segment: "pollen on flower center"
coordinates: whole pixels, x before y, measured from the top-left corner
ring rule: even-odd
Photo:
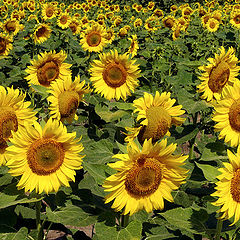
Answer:
[[[240,131],[240,99],[238,99],[238,100],[234,102],[231,106],[229,110],[229,122],[232,128],[238,131]]]
[[[66,16],[62,16],[60,19],[60,23],[62,24],[66,24],[67,22],[67,17]]]
[[[155,159],[154,158],[140,157],[129,171],[126,177],[125,183],[125,187],[129,194],[131,194],[136,197],[142,197],[147,196],[153,193],[157,190],[162,178],[162,167],[160,163]]]
[[[28,164],[32,171],[34,173],[38,175],[48,175],[58,170],[62,164],[64,160],[64,157],[65,153],[62,144],[50,138],[43,138],[37,140],[31,144],[27,152],[27,158]]]
[[[65,118],[74,117],[75,114],[79,104],[79,96],[77,92],[73,91],[63,91],[59,96],[58,105],[59,103],[59,111],[61,115],[61,118]]]
[[[0,154],[2,154],[6,151],[5,150],[8,146],[6,141],[2,139],[0,139]]]
[[[7,46],[6,41],[5,39],[0,37],[0,54],[5,52],[6,48],[6,44]]]
[[[47,10],[46,8],[46,15],[47,17],[51,17],[54,13],[54,12],[52,8],[48,8]]]
[[[103,78],[107,85],[114,88],[120,87],[122,85],[126,82],[127,74],[127,72],[123,65],[121,63],[117,63],[113,62],[113,63],[108,64],[103,72]]]
[[[240,169],[237,169],[234,173],[231,182],[230,190],[233,200],[237,202],[240,202],[240,183],[239,185],[240,179]]]
[[[36,35],[38,38],[44,36],[44,35],[47,31],[46,27],[44,26],[41,27],[36,31]]]
[[[86,36],[86,40],[89,46],[94,47],[99,45],[101,41],[101,36],[98,32],[94,31],[92,32],[91,32]]]
[[[10,32],[14,32],[16,28],[16,24],[15,21],[9,21],[6,25],[6,29]]]
[[[4,140],[7,141],[12,135],[11,131],[12,131],[16,132],[18,128],[18,121],[16,115],[13,110],[9,110],[5,107],[1,107],[3,108],[0,108],[0,140]]]
[[[222,90],[222,89],[228,81],[230,73],[230,69],[228,63],[225,62],[225,61],[221,61],[216,67],[212,68],[211,73],[210,71],[208,85],[212,92],[218,92]]]
[[[139,137],[139,141],[142,143],[145,139],[149,139],[152,138],[154,142],[155,141],[156,141],[163,137],[168,131],[171,125],[171,117],[168,113],[163,107],[159,106],[153,106],[146,110],[146,117],[148,121],[148,125],[143,127],[140,132]]]
[[[50,62],[46,62],[43,66],[39,67],[37,71],[37,75],[39,83],[43,85],[44,86],[49,86],[51,82],[57,78],[59,74],[59,68],[57,64],[53,61],[48,61]]]

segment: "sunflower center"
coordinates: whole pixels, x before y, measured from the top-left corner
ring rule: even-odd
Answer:
[[[165,26],[169,28],[172,28],[174,24],[174,21],[171,19],[167,19],[165,22]]]
[[[2,154],[6,151],[5,150],[8,146],[6,141],[2,139],[0,139],[0,154]]]
[[[6,28],[8,32],[14,32],[16,28],[16,24],[15,21],[10,21],[6,24]]]
[[[221,91],[222,89],[228,81],[230,73],[229,65],[225,61],[221,61],[216,67],[212,68],[211,72],[210,72],[208,84],[213,93]]]
[[[101,41],[101,36],[98,32],[94,31],[90,33],[89,33],[86,38],[86,40],[89,46],[94,47],[99,45]]]
[[[229,122],[232,128],[237,131],[240,131],[240,99],[238,99],[238,100],[234,102],[231,106],[229,110]]]
[[[161,106],[153,106],[146,110],[146,117],[148,121],[148,125],[143,127],[140,132],[139,135],[138,140],[139,138],[140,143],[143,143],[145,139],[149,139],[152,138],[153,142],[158,140],[164,136],[168,131],[171,125],[171,117],[165,109]]]
[[[53,9],[51,8],[47,8],[46,11],[46,16],[50,18],[54,13]]]
[[[231,182],[230,190],[233,200],[237,202],[240,202],[240,183],[239,185],[240,181],[240,169],[237,169],[234,173]]]
[[[62,16],[60,19],[60,23],[62,24],[66,24],[68,19],[67,16]]]
[[[214,29],[216,25],[215,22],[211,21],[209,25],[210,28],[213,29]]]
[[[158,188],[160,184],[162,177],[162,167],[161,165],[156,159],[152,158],[146,158],[142,156],[138,159],[134,165],[129,171],[126,177],[125,186],[125,187],[129,194],[131,194],[135,196],[136,197],[143,197],[148,196],[155,192]]]
[[[38,38],[44,36],[44,34],[45,34],[47,30],[46,27],[43,26],[41,27],[36,31],[36,35]]]
[[[7,46],[6,41],[5,39],[0,37],[0,54],[4,53],[6,49],[6,44]]]
[[[73,118],[77,110],[79,103],[79,96],[77,92],[73,91],[63,91],[59,96],[58,102],[59,106],[59,111],[61,115],[61,118]]]
[[[59,68],[57,64],[53,61],[48,61],[50,62],[47,62],[42,66],[38,68],[37,73],[38,80],[41,85],[45,86],[49,86],[51,82],[57,78],[59,74]]]
[[[11,131],[12,131],[16,132],[18,128],[18,123],[16,115],[13,110],[10,109],[6,107],[2,107],[1,109],[0,107],[0,140],[2,140],[7,141],[12,135]]]
[[[234,16],[234,19],[233,19],[236,24],[239,24],[240,22],[240,16],[238,14],[235,18]]]
[[[126,82],[127,74],[127,72],[124,66],[120,63],[113,62],[108,64],[103,72],[103,78],[107,85],[114,88],[120,87],[122,85]]]
[[[31,144],[27,152],[27,158],[28,164],[33,173],[37,174],[38,175],[48,175],[55,172],[59,169],[62,164],[64,160],[64,155],[65,155],[63,146],[55,140],[50,138],[43,138],[37,140]]]

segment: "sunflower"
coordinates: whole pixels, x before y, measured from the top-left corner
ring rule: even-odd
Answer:
[[[148,11],[149,10],[153,10],[155,5],[155,3],[156,2],[150,1],[147,6]]]
[[[134,27],[136,28],[142,26],[142,22],[143,23],[141,18],[137,18],[134,22]]]
[[[182,105],[173,106],[176,100],[170,98],[170,92],[164,92],[160,95],[157,90],[154,97],[150,94],[146,92],[144,93],[144,97],[134,100],[133,106],[137,108],[133,112],[138,112],[137,121],[140,120],[141,128],[137,128],[134,132],[138,137],[140,143],[143,143],[145,139],[149,139],[152,138],[154,142],[160,139],[167,134],[169,136],[169,130],[172,125],[180,125],[186,120],[179,116],[184,114],[186,112],[181,109]]]
[[[48,20],[53,18],[56,17],[56,6],[55,6],[50,2],[48,3],[43,4],[42,9],[42,16],[44,20]]]
[[[230,23],[235,27],[239,29],[240,27],[240,10],[238,9],[239,10],[232,11],[230,15]]]
[[[159,25],[158,19],[154,16],[151,16],[147,18],[144,25],[145,29],[149,31],[149,32],[153,32],[157,30],[157,25]]]
[[[159,143],[153,145],[151,140],[145,140],[141,151],[133,141],[128,146],[128,154],[117,154],[112,157],[122,160],[108,165],[119,172],[107,178],[104,183],[103,186],[107,192],[112,192],[105,197],[105,203],[108,203],[114,200],[112,206],[117,212],[124,208],[123,215],[129,214],[131,215],[140,210],[143,209],[150,213],[154,209],[164,209],[164,199],[173,202],[173,198],[170,191],[178,189],[180,185],[184,183],[186,177],[187,171],[183,168],[184,162],[189,156],[176,155],[172,155],[176,148],[176,144],[171,144],[167,147],[167,141],[163,140]]]
[[[137,65],[133,64],[137,61],[135,60],[130,60],[128,54],[126,53],[122,55],[118,54],[117,50],[105,54],[105,53],[99,55],[100,60],[95,60],[92,64],[92,68],[90,68],[91,76],[90,80],[92,81],[97,93],[99,93],[103,96],[109,100],[115,98],[118,100],[121,98],[125,100],[127,95],[131,95],[131,92],[134,92],[135,88],[138,84],[137,78],[140,76],[140,71]]]
[[[105,28],[99,24],[98,23],[94,23],[90,26],[88,26],[86,30],[81,34],[81,38],[80,43],[85,51],[87,50],[90,52],[100,52],[107,43],[108,42],[106,38],[107,33]]]
[[[234,53],[234,50],[231,46],[226,53],[223,46],[219,48],[220,52],[220,55],[215,54],[215,58],[208,58],[209,64],[206,66],[200,66],[199,69],[205,72],[198,78],[204,82],[197,86],[200,93],[203,93],[201,97],[207,101],[211,101],[213,99],[220,100],[222,93],[226,86],[231,85],[237,80],[236,75],[237,77],[240,67],[236,65],[239,62],[237,58]]]
[[[4,164],[6,160],[6,151],[7,143],[9,139],[12,135],[12,131],[16,132],[27,123],[31,123],[36,119],[35,114],[29,106],[31,105],[31,102],[24,102],[25,95],[18,90],[14,90],[13,88],[6,88],[6,89],[2,86],[0,86],[0,165]]]
[[[70,17],[68,13],[66,12],[62,13],[61,13],[57,20],[57,24],[60,28],[64,29],[68,28],[68,27],[70,23],[71,18]]]
[[[131,41],[131,44],[129,48],[127,53],[131,54],[131,57],[135,57],[133,56],[137,55],[137,51],[139,48],[138,42],[137,40],[137,36],[136,34],[131,36],[133,37],[131,38],[129,38],[127,39]]]
[[[115,39],[115,35],[114,30],[113,28],[109,28],[107,29],[106,30],[106,37],[105,37],[109,44],[111,44],[114,39]]]
[[[209,19],[206,24],[206,27],[209,32],[216,32],[218,30],[219,26],[219,21],[214,18],[209,18]]]
[[[26,125],[26,127],[19,130],[10,141],[13,145],[7,148],[9,159],[6,165],[10,168],[9,173],[14,176],[21,176],[19,183],[17,185],[18,189],[24,189],[31,192],[35,189],[36,193],[42,193],[43,191],[47,193],[58,190],[61,185],[69,186],[69,181],[74,181],[76,172],[74,171],[82,168],[81,164],[83,156],[79,155],[83,148],[82,144],[77,144],[81,139],[75,139],[76,135],[76,132],[71,133],[67,133],[67,129],[60,121],[49,119],[43,129],[37,121],[32,125]]]
[[[239,188],[240,174],[240,147],[238,147],[236,155],[231,152],[232,151],[227,150],[227,152],[230,163],[223,162],[224,168],[220,168],[221,175],[217,177],[219,180],[216,184],[217,186],[215,187],[216,191],[210,195],[218,197],[218,200],[212,204],[216,206],[220,206],[218,212],[222,213],[219,219],[231,219],[234,215],[234,220],[231,225],[235,224],[239,220],[240,216],[240,192]]]
[[[4,35],[5,34],[0,33],[0,59],[8,55],[10,50],[12,49],[12,37]]]
[[[240,82],[238,79],[234,84],[232,88],[232,86],[228,86],[223,96],[224,98],[216,103],[214,105],[215,111],[214,115],[212,119],[218,123],[215,126],[215,130],[219,132],[220,132],[219,137],[220,139],[225,138],[225,142],[230,144],[230,145],[234,147],[239,145],[240,141],[240,121],[238,115],[239,117],[240,111]]]
[[[84,94],[88,93],[89,92],[89,88],[88,87],[84,87],[85,83],[85,81],[80,82],[80,78],[79,76],[74,78],[76,79],[72,82],[71,78],[66,78],[63,80],[59,80],[55,81],[51,84],[48,92],[51,94],[47,99],[51,102],[51,104],[49,108],[50,109],[50,113],[52,117],[62,121],[63,123],[65,119],[68,123],[72,123],[73,119],[77,120],[78,116],[77,118],[76,112],[79,105],[80,101],[82,101]]]
[[[169,16],[164,17],[162,20],[163,23],[166,28],[172,29],[172,27],[173,27],[176,20],[174,17],[174,16],[169,15]]]
[[[172,28],[173,34],[172,32],[172,37],[174,41],[178,38],[180,37],[180,33],[182,29],[184,29],[182,25],[177,21],[178,22],[175,22],[174,26]]]
[[[7,34],[14,36],[15,35],[21,30],[23,29],[23,25],[22,25],[18,23],[20,22],[15,19],[9,19],[5,21],[2,25],[3,31]]]
[[[54,81],[58,79],[63,79],[71,76],[71,72],[70,68],[71,64],[65,63],[63,63],[66,58],[67,58],[67,54],[61,50],[58,54],[54,51],[56,50],[48,52],[42,53],[39,55],[37,60],[32,60],[31,63],[32,65],[30,66],[25,70],[29,75],[25,77],[28,82],[29,85],[33,84],[36,85],[40,85],[45,87],[49,87],[52,81]]]
[[[69,28],[70,28],[74,36],[75,35],[76,35],[80,33],[81,29],[81,23],[77,18],[73,17],[70,22],[69,24]]]
[[[38,25],[37,26],[34,32],[33,37],[35,44],[40,44],[44,42],[50,37],[52,29],[51,31],[51,28],[46,24],[42,23]]]

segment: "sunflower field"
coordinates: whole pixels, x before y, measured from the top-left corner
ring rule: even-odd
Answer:
[[[81,1],[15,0],[0,0],[0,223],[0,240],[49,240],[60,239],[75,240],[82,239],[105,240],[240,240],[240,38],[240,0],[177,1],[164,0],[158,1],[85,0]]]

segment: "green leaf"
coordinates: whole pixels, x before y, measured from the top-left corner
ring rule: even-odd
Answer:
[[[0,239],[3,240],[25,240],[29,238],[27,238],[28,234],[28,229],[24,227],[22,228],[17,232],[15,233],[0,233]]]
[[[69,206],[64,207],[57,210],[53,211],[49,208],[46,209],[46,215],[49,221],[56,223],[60,223],[64,225],[68,225],[73,226],[82,227],[90,225],[96,223],[97,219],[97,215],[94,215],[90,212],[86,211],[86,212],[81,208],[73,205],[69,205]]]
[[[220,173],[217,168],[217,167],[212,166],[207,164],[204,164],[196,163],[197,167],[199,167],[203,172],[204,176],[208,181],[212,182],[216,182],[217,180],[216,178]]]
[[[141,239],[142,226],[141,222],[137,221],[131,221],[126,228],[124,228],[119,231],[117,231],[116,227],[111,227],[107,226],[103,223],[96,223],[95,227],[96,233],[96,234],[94,237],[94,239],[101,240],[134,240]]]
[[[31,86],[35,91],[41,95],[43,99],[47,98],[48,95],[47,88],[40,85],[35,85],[31,84]]]
[[[33,209],[26,207],[25,207],[21,205],[17,205],[15,209],[15,213],[18,215],[20,215],[25,219],[36,219],[36,211]],[[42,213],[41,215],[41,219],[44,219],[44,215]]]
[[[95,107],[95,110],[98,115],[105,121],[107,122],[111,122],[117,120],[121,118],[125,115],[128,114],[127,112],[122,110],[118,110],[114,112],[110,111],[107,106],[102,106],[99,104],[98,103]]]

